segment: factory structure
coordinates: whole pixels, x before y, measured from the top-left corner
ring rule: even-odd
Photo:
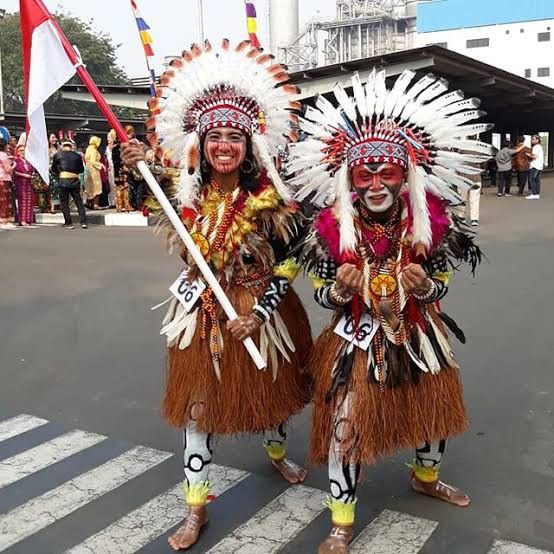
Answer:
[[[417,25],[417,6],[420,0],[336,0],[336,18],[313,18],[299,29],[298,5],[300,0],[269,0],[269,21],[272,52],[293,71],[299,71],[371,57],[412,48],[416,46]]]

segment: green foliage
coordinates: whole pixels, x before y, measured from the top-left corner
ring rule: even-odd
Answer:
[[[56,19],[72,44],[76,45],[87,68],[95,82],[99,84],[128,84],[128,78],[124,71],[118,66],[116,52],[119,45],[114,45],[110,36],[96,31],[92,26],[93,22],[85,22],[71,15],[62,13],[55,13]],[[24,85],[20,30],[19,13],[7,14],[0,21],[0,48],[2,59],[2,72],[5,107],[5,112],[21,112],[24,108]],[[45,104],[45,111],[51,113],[85,115],[95,115],[100,113],[94,104],[64,100],[58,92]],[[70,83],[80,83],[78,77],[74,77]]]

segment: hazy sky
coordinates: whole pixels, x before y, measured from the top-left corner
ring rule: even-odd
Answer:
[[[93,19],[93,27],[111,35],[115,44],[122,44],[118,51],[121,64],[131,77],[146,76],[146,71],[143,53],[130,7],[130,0],[42,0],[52,12],[59,8],[86,20]],[[156,55],[156,66],[161,67],[164,56],[178,54],[196,40],[197,22],[196,0],[136,0],[144,18],[150,26]],[[224,37],[234,40],[246,39],[246,30],[244,0],[204,0],[204,16],[205,36],[214,42]],[[301,25],[318,13],[322,16],[330,16],[335,14],[335,0],[299,0]],[[267,0],[256,0],[260,29],[260,37],[262,44],[266,44],[268,39],[267,24]],[[10,12],[19,10],[19,0],[1,0],[0,4]]]

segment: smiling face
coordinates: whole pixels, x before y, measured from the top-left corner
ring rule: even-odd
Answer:
[[[400,193],[404,179],[404,171],[402,167],[396,164],[388,163],[377,163],[357,166],[352,169],[352,185],[361,200],[372,214],[381,214],[392,208]]]
[[[246,136],[242,131],[231,128],[220,128],[209,130],[205,137],[204,150],[204,154],[211,167],[217,172],[221,174],[229,174],[238,171],[245,159],[247,142]]]

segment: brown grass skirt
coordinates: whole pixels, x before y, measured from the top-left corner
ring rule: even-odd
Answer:
[[[241,342],[235,340],[227,330],[224,322],[220,324],[224,345],[220,363],[221,381],[216,376],[211,359],[208,341],[200,338],[200,314],[194,337],[190,346],[183,351],[175,347],[168,349],[168,371],[166,391],[163,407],[164,416],[173,426],[184,427],[188,422],[191,408],[195,402],[204,401],[204,409],[197,422],[202,431],[220,434],[232,434],[258,432],[275,428],[293,415],[301,411],[310,400],[309,378],[306,369],[312,348],[311,330],[306,312],[295,292],[291,289],[280,304],[279,312],[285,323],[296,348],[296,353],[289,352],[290,364],[279,354],[279,366],[275,383],[273,379],[270,359],[264,372],[258,370]],[[226,292],[239,315],[251,314],[254,298],[244,287],[233,287]],[[259,346],[259,332],[253,338]]]
[[[427,441],[431,442],[448,438],[464,431],[468,422],[463,400],[463,392],[458,368],[444,368],[436,376],[422,372],[418,384],[407,383],[394,388],[380,389],[378,385],[368,380],[367,353],[357,348],[348,388],[351,395],[350,400],[349,419],[341,421],[341,436],[343,440],[340,455],[346,460],[369,464],[402,448],[415,448]],[[334,327],[327,327],[314,344],[313,356],[310,365],[314,387],[314,408],[310,447],[310,461],[319,464],[327,462],[330,444],[334,429],[335,413],[346,392],[342,386],[332,400],[326,403],[325,398],[332,385],[332,372],[336,354],[343,340],[333,332]]]

